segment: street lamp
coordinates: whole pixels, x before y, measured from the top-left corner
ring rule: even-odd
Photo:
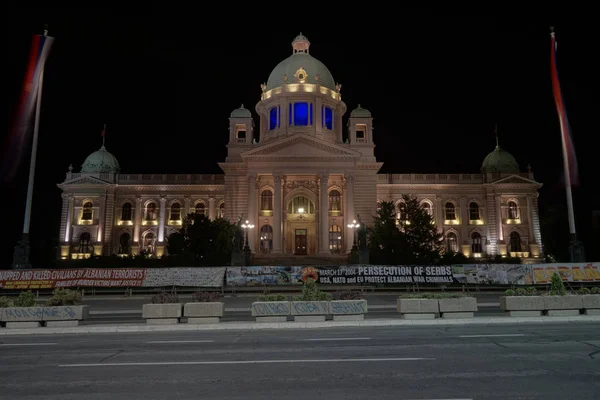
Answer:
[[[360,223],[356,223],[358,222],[355,220],[353,220],[352,223],[348,224],[348,228],[353,229],[353,249],[355,249],[357,245],[356,232],[356,228],[360,227]]]
[[[245,251],[249,251],[250,250],[248,242],[248,230],[254,228],[254,225],[249,223],[249,222],[247,219],[244,224],[241,225],[245,232],[245,242],[244,249]]]
[[[303,207],[301,207],[297,209],[297,213],[299,214],[298,217],[298,219],[303,219],[304,217],[304,211],[305,211]]]

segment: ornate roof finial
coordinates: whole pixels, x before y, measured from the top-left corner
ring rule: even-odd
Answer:
[[[73,168],[73,166],[71,163],[68,168],[68,171],[71,172],[72,172]]]
[[[240,108],[243,109],[244,108],[244,104],[242,102]]]

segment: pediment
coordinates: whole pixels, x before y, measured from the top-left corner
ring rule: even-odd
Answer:
[[[344,158],[359,159],[360,153],[345,147],[308,136],[306,135],[298,134],[291,137],[287,137],[245,152],[241,154],[242,159],[253,158],[286,159],[320,159],[325,158],[329,159],[334,158]]]
[[[533,180],[517,175],[512,175],[500,179],[491,183],[495,185],[498,184],[530,184],[539,185],[539,183]]]
[[[83,185],[109,185],[110,183],[101,179],[91,176],[84,176],[80,177],[74,178],[73,179],[63,182],[60,186]]]

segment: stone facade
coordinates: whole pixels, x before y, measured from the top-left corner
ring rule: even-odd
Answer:
[[[266,84],[261,85],[262,93],[256,108],[259,118],[259,142],[256,137],[253,115],[242,106],[231,113],[227,160],[218,164],[225,174],[217,175],[122,174],[116,158],[103,147],[88,157],[81,172],[77,173],[70,168],[65,181],[57,185],[64,191],[60,232],[61,258],[83,258],[91,255],[136,254],[142,251],[157,257],[165,254],[167,236],[182,224],[183,217],[192,212],[236,222],[240,217],[255,227],[249,231],[249,245],[253,252],[298,255],[349,253],[353,242],[353,229],[347,226],[357,220],[368,225],[376,212],[378,201],[394,201],[399,206],[403,194],[414,195],[434,216],[439,230],[445,234],[447,248],[474,257],[497,254],[536,258],[543,255],[537,201],[540,185],[531,172],[521,173],[513,157],[498,146],[485,160],[480,174],[378,174],[383,164],[374,158],[373,119],[369,111],[359,106],[349,114],[347,140],[342,137],[342,118],[347,108],[341,97],[341,84],[336,84],[327,68],[309,54],[310,42],[301,34],[293,42],[293,54],[274,69]]]

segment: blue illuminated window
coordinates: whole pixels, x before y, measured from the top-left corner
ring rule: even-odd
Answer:
[[[325,107],[324,105],[323,112],[324,117],[323,120],[323,124],[328,130],[332,130],[333,126],[333,110],[329,107]]]
[[[310,126],[314,125],[313,124],[313,105],[314,104],[310,103]]]
[[[269,116],[269,130],[274,130],[278,125],[278,107],[274,107],[270,109]]]
[[[302,103],[294,103],[294,126],[307,126],[309,123],[309,110],[308,103],[300,102]]]

